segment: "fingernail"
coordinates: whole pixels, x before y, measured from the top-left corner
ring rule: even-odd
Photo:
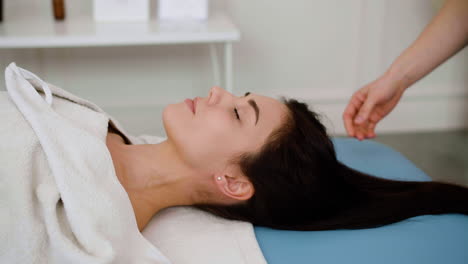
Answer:
[[[361,116],[357,116],[355,120],[356,123],[361,123],[363,121],[363,117]]]

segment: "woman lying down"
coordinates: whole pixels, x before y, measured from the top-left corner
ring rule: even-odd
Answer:
[[[167,259],[130,227],[142,231],[153,215],[165,208],[182,205],[190,205],[228,219],[247,221],[257,225],[288,230],[316,230],[372,228],[400,221],[417,215],[452,213],[468,214],[468,188],[442,182],[420,182],[387,180],[353,170],[337,160],[333,144],[317,114],[308,109],[307,105],[293,99],[277,99],[253,93],[236,96],[218,87],[212,87],[206,96],[167,105],[161,118],[168,138],[156,144],[142,144],[142,139],[128,135],[118,122],[92,103],[77,97],[55,86],[48,84],[12,63],[6,70],[7,91],[1,95],[2,137],[7,139],[0,144],[2,162],[1,173],[1,226],[2,248],[7,249],[0,262],[17,263],[170,263]]]

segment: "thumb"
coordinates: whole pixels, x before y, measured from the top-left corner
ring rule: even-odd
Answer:
[[[359,111],[354,121],[357,124],[361,124],[365,122],[369,117],[375,105],[374,99],[373,101],[372,98],[367,98],[367,99],[362,106]]]

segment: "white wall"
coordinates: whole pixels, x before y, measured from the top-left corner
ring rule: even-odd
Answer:
[[[211,0],[211,11],[226,11],[241,31],[241,42],[234,44],[234,90],[237,96],[247,91],[270,96],[284,95],[304,100],[314,109],[326,115],[326,123],[334,134],[344,133],[341,115],[353,91],[378,77],[407,46],[413,41],[435,13],[440,1],[408,0],[315,0],[277,1],[255,0]],[[46,80],[96,103],[118,119],[133,133],[164,134],[161,121],[161,115],[164,105],[196,96],[205,96],[213,83],[208,46],[196,45],[154,46],[95,48],[80,48],[0,50],[0,67],[4,67],[11,61],[16,61],[18,65],[34,72]],[[378,133],[397,131],[440,130],[468,127],[468,49],[465,49],[411,88],[395,111],[384,120],[377,129]],[[5,24],[9,16],[28,15],[52,17],[50,1],[36,0],[5,0]],[[67,1],[67,19],[82,15],[91,15],[93,2],[89,1]],[[35,4],[33,8],[20,8],[21,3]],[[154,20],[156,1],[152,0]]]

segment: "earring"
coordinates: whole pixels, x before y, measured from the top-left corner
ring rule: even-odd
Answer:
[[[219,182],[221,179],[221,177],[218,176],[217,179]]]

